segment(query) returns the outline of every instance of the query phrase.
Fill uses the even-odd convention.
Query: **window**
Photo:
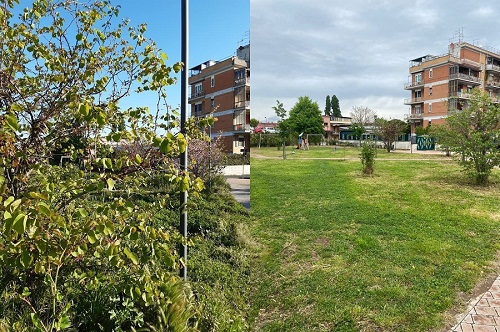
[[[429,103],[428,108],[428,112],[431,113],[432,111],[432,103]]]
[[[421,98],[422,93],[421,90],[416,90],[415,92],[415,96],[416,100],[417,98]]]
[[[215,107],[215,101],[213,96],[211,99],[211,108],[214,109]]]
[[[203,87],[202,83],[197,83],[195,86],[195,97],[200,96],[203,94]]]
[[[432,87],[430,87],[429,90],[429,94],[431,97],[432,93]]]
[[[422,106],[418,105],[414,107],[414,114],[420,114],[421,112],[421,107]]]
[[[419,73],[415,74],[415,83],[418,83],[422,81],[422,73]]]
[[[211,87],[215,87],[215,77],[213,76],[211,76]]]
[[[195,106],[194,110],[195,114],[195,116],[197,116],[201,115],[202,109],[202,103],[199,103],[194,105]]]
[[[433,76],[433,70],[431,67],[429,70],[429,78],[432,78]]]

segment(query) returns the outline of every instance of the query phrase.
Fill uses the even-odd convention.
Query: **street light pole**
[[[181,107],[180,130],[187,140],[186,126],[187,118],[188,95],[187,93],[188,85],[188,51],[189,29],[189,0],[181,0],[181,60],[183,64],[183,69],[181,72]],[[184,242],[181,246],[180,251],[181,263],[180,276],[183,280],[187,280],[187,199],[187,191],[180,193],[180,233],[182,234]],[[188,152],[187,149],[180,154],[180,168],[183,173],[187,170],[188,160]]]

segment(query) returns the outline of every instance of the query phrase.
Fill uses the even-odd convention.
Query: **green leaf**
[[[50,210],[49,206],[45,203],[44,202],[40,202],[37,206],[39,212],[40,212],[47,217],[51,216],[50,215]]]
[[[5,120],[7,123],[8,127],[12,129],[14,131],[18,131],[20,127],[19,126],[16,116],[13,114],[9,114],[4,116]]]
[[[133,253],[126,247],[125,246],[124,251],[125,254],[136,266],[139,262],[138,257]]]
[[[187,145],[187,141],[185,137],[182,133],[179,133],[177,137],[180,153],[182,153],[186,151]]]
[[[185,192],[185,191],[189,190],[190,185],[189,184],[189,177],[187,176],[185,176],[180,183],[180,190],[181,192]]]
[[[24,248],[21,255],[21,260],[20,262],[22,266],[26,268],[27,267],[31,265],[33,261],[33,258],[27,248]]]
[[[140,155],[138,154],[136,154],[134,160],[136,163],[137,164],[141,165],[140,164],[142,163],[142,159]]]
[[[81,41],[83,39],[83,35],[80,33],[79,32],[76,36],[76,40],[79,41]]]
[[[80,104],[79,106],[79,110],[80,114],[82,114],[84,116],[88,116],[90,113],[90,106],[87,104]]]
[[[87,236],[89,243],[93,244],[97,242],[97,239],[93,230],[90,230],[87,234]]]
[[[13,196],[9,196],[7,200],[5,200],[4,205],[4,207],[6,207],[11,204],[14,200],[15,198]]]
[[[108,178],[106,182],[107,182],[108,190],[112,191],[115,185],[115,181],[111,178]]]
[[[58,322],[58,330],[61,329],[65,329],[70,327],[71,325],[71,321],[69,317],[65,315],[65,316],[60,317],[59,321]]]
[[[19,234],[25,233],[24,232],[26,228],[26,222],[28,217],[25,214],[21,213],[14,219],[14,221],[12,227],[12,229],[16,231]]]

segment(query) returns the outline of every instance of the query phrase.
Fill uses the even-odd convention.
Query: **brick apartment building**
[[[212,137],[222,136],[225,150],[230,153],[242,153],[243,149],[249,150],[250,140],[250,44],[237,48],[236,56],[220,61],[209,60],[190,69],[190,75],[189,79],[190,91],[189,103],[191,107],[191,116],[198,117],[204,117],[211,114],[218,119],[210,130]]]
[[[498,51],[482,48],[460,40],[456,43],[450,43],[447,54],[436,56],[428,55],[417,58],[410,61],[409,76],[409,82],[403,87],[411,92],[411,98],[405,99],[404,104],[411,106],[409,120],[411,124],[411,131],[414,135],[416,127],[426,127],[432,123],[441,124],[447,116],[449,110],[460,110],[467,106],[471,89],[477,87],[487,92],[494,101],[500,102],[500,55]]]

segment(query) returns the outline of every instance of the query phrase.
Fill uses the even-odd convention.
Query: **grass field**
[[[500,171],[495,169],[490,188],[474,187],[455,163],[442,156],[424,156],[433,160],[388,160],[400,154],[379,151],[373,177],[362,177],[358,149],[346,149],[347,160],[329,160],[332,149],[316,149],[297,152],[284,161],[277,158],[281,154],[274,148],[252,149],[252,158],[251,199],[252,232],[256,243],[252,275],[254,294],[252,313],[255,331],[440,331],[454,322],[450,312],[463,310],[467,296],[479,281],[495,271],[492,264],[500,247]],[[401,153],[403,159],[425,157]]]

